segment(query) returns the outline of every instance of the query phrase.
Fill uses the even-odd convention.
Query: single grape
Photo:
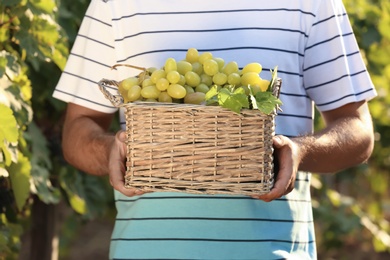
[[[224,67],[225,63],[224,59],[219,57],[214,57],[213,60],[214,60],[218,63],[219,71],[222,71],[223,67]]]
[[[141,96],[146,99],[157,99],[161,91],[157,89],[158,88],[154,85],[153,85],[142,88],[141,92]]]
[[[184,86],[186,84],[186,80],[184,75],[180,75],[180,79],[178,83],[180,85]]]
[[[138,85],[139,83],[139,79],[136,77],[130,77],[128,78],[127,78],[119,82],[119,89],[125,90],[129,90],[131,86]]]
[[[168,86],[167,92],[169,95],[170,96],[175,99],[180,99],[185,97],[186,93],[186,91],[184,87],[178,84],[172,84]]]
[[[259,86],[262,92],[268,91],[267,90],[269,86],[270,82],[270,81],[265,79],[261,79],[260,84],[259,82]]]
[[[177,71],[171,70],[173,71],[168,72],[166,76],[167,80],[172,84],[178,83],[180,80],[180,75],[178,71]]]
[[[192,71],[192,65],[191,63],[187,61],[182,60],[177,62],[177,70],[181,75],[185,75],[186,72],[191,71]]]
[[[250,85],[249,88],[250,88],[253,95],[254,95],[259,92],[263,92],[262,91],[259,85]]]
[[[156,85],[157,89],[161,91],[165,91],[168,87],[170,83],[169,82],[166,78],[161,78],[157,80]]]
[[[254,86],[255,85],[259,85],[261,80],[261,79],[258,73],[254,72],[246,72],[248,73],[244,73],[241,77],[241,84],[245,86],[250,85]]]
[[[138,100],[141,96],[141,87],[138,85],[134,85],[128,90],[127,95],[127,102],[130,102]]]
[[[142,88],[153,85],[155,85],[150,78],[146,78],[146,79],[142,81]]]
[[[238,73],[234,72],[236,73],[232,73],[228,75],[228,79],[227,80],[228,84],[237,86],[240,85],[241,81],[241,77]]]
[[[243,68],[241,73],[244,74],[248,72],[254,72],[258,74],[262,71],[262,67],[261,64],[254,62],[255,63],[250,63],[244,66],[244,68]]]
[[[192,62],[192,71],[193,71],[199,75],[201,75],[203,72],[203,65],[198,62],[194,62],[193,64]]]
[[[200,81],[201,81],[200,76],[196,73],[192,71],[188,71],[185,75],[186,84],[188,84],[190,86],[194,87],[198,85],[199,85]]]
[[[204,64],[205,61],[208,60],[212,59],[213,57],[212,53],[210,52],[205,52],[199,55],[199,60],[198,58],[199,63]]]
[[[188,85],[184,85],[184,87],[186,90],[187,95],[191,93],[194,93],[195,92],[194,88]]]
[[[204,61],[203,65],[203,69],[204,71],[207,75],[212,76],[218,73],[219,72],[219,68],[218,64],[215,60],[211,59],[207,59],[209,60]]]
[[[216,85],[220,85],[221,86],[225,84],[226,84],[227,80],[227,75],[221,72],[216,73],[213,77],[213,81]]]
[[[199,57],[199,53],[197,49],[195,48],[191,48],[187,50],[186,57],[186,61],[190,62],[191,63],[197,62]]]
[[[193,92],[195,93],[190,93],[185,96],[184,99],[184,103],[189,104],[200,104],[205,101],[205,93],[201,92]]]
[[[206,75],[208,74],[202,73],[200,77],[201,77],[201,83],[203,83],[210,87],[213,83],[212,76]]]
[[[175,59],[173,58],[170,58],[166,59],[164,67],[165,72],[167,73],[171,71],[177,71],[177,64]]]
[[[158,99],[159,102],[172,103],[172,97],[165,91],[164,91],[160,93]]]
[[[237,62],[231,61],[229,62],[228,62],[222,70],[222,72],[226,74],[227,75],[229,75],[233,73],[238,73],[239,69]]]
[[[195,92],[198,92],[207,93],[210,89],[206,84],[202,83],[199,84],[199,85],[195,87]]]

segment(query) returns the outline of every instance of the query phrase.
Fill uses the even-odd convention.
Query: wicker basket
[[[263,114],[257,110],[244,110],[239,114],[217,106],[210,106],[183,104],[136,102],[124,104],[121,95],[112,95],[106,87],[118,86],[118,82],[104,79],[99,82],[99,86],[105,97],[111,101],[114,106],[124,108],[126,121],[127,145],[127,170],[125,178],[126,187],[135,187],[145,191],[169,191],[208,194],[238,194],[242,195],[261,194],[269,192],[274,183],[272,138],[274,134],[274,119],[276,112],[270,115]],[[277,79],[274,85],[274,95],[279,95],[281,80]]]

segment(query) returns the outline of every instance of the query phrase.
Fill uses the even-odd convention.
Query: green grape
[[[250,63],[244,66],[244,68],[243,68],[241,73],[244,74],[248,72],[254,72],[258,74],[262,71],[262,66],[258,63],[257,63],[253,62],[255,63]]]
[[[161,78],[157,80],[156,85],[157,89],[161,91],[165,91],[168,87],[170,83],[169,82],[166,78]]]
[[[187,61],[182,60],[177,62],[177,70],[181,75],[185,75],[186,72],[191,71],[192,71],[192,65],[191,63]]]
[[[136,77],[131,77],[127,78],[119,82],[119,86],[118,86],[120,90],[129,90],[132,86],[140,84],[139,83],[139,79]]]
[[[184,85],[184,87],[186,90],[187,95],[191,93],[194,93],[195,91],[193,87],[186,85]]]
[[[233,73],[238,73],[239,70],[238,65],[236,62],[232,61],[229,61],[231,62],[228,62],[222,70],[222,72],[226,74],[227,75],[229,75]]]
[[[210,89],[206,84],[202,83],[201,83],[195,87],[195,92],[198,92],[207,93]]]
[[[185,96],[183,101],[187,104],[200,104],[205,101],[205,93],[201,92],[193,92],[195,93],[190,93]]]
[[[167,73],[171,71],[177,71],[177,64],[175,59],[173,58],[170,58],[166,59],[164,67],[165,72]]]
[[[180,79],[178,83],[179,84],[183,86],[186,84],[186,80],[184,75],[180,75]]]
[[[191,63],[197,62],[199,57],[199,53],[197,49],[195,48],[191,48],[187,50],[186,57],[186,61],[190,62]]]
[[[268,91],[267,90],[269,86],[270,82],[270,81],[265,79],[261,79],[260,84],[259,82],[259,86],[262,92]]]
[[[159,102],[172,103],[172,97],[165,91],[164,91],[160,93],[158,99]]]
[[[221,86],[225,84],[226,84],[227,80],[227,75],[221,72],[216,73],[213,77],[213,81],[216,85],[220,85]]]
[[[131,86],[127,93],[127,102],[130,102],[138,100],[141,96],[141,87],[138,85],[134,85],[132,86]]]
[[[157,83],[157,80],[161,78],[165,78],[166,77],[166,73],[163,69],[159,69],[154,71],[153,70],[153,74],[152,72],[150,79],[151,77],[151,81],[155,84]]]
[[[199,75],[201,75],[203,72],[203,65],[198,62],[194,62],[193,64],[192,62],[192,71],[198,74]]]
[[[262,91],[259,85],[250,85],[249,88],[250,88],[253,95],[254,95],[259,92],[263,92]]]
[[[178,84],[170,84],[167,90],[168,95],[175,99],[180,99],[185,97],[186,93],[186,89],[182,86]]]
[[[207,59],[209,60],[204,61],[203,65],[203,69],[204,71],[207,75],[212,76],[218,73],[219,72],[219,68],[218,64],[215,60],[211,59]]]
[[[161,91],[157,89],[158,88],[154,85],[153,85],[142,88],[141,92],[141,96],[146,99],[157,99]]]
[[[198,58],[199,63],[204,64],[205,61],[208,60],[212,59],[213,57],[212,53],[210,52],[205,52],[199,55],[199,60]]]
[[[237,73],[231,73],[230,75],[229,73],[227,80],[228,84],[237,86],[240,85],[241,81],[241,76]]]
[[[200,75],[201,79],[201,83],[203,83],[210,87],[213,83],[212,77],[204,73]]]
[[[143,80],[142,83],[142,88],[149,86],[154,85],[154,84],[150,78],[147,78]]]
[[[201,81],[200,76],[196,73],[192,71],[188,71],[185,75],[185,77],[186,83],[190,86],[194,87],[198,85],[199,85],[200,81]]]
[[[158,69],[155,67],[150,67],[147,69],[147,73],[150,75],[156,70]]]
[[[255,85],[259,85],[261,80],[261,79],[258,73],[254,72],[246,72],[248,73],[244,73],[241,77],[241,84],[245,86],[249,85],[253,86]]]
[[[222,71],[223,68],[225,63],[224,59],[219,57],[214,57],[213,60],[214,60],[218,63],[219,71]]]
[[[178,71],[171,70],[173,71],[168,72],[166,76],[167,80],[171,83],[174,84],[179,82],[180,80],[180,75]]]

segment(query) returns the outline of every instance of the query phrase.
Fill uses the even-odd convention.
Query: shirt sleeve
[[[305,50],[304,66],[303,71],[304,85],[307,93],[315,103],[317,107],[320,111],[324,111],[334,109],[342,106],[348,103],[371,99],[376,96],[376,92],[365,65],[362,57],[347,14],[343,4],[341,0],[322,0],[319,4],[315,19],[310,31]]]
[[[54,97],[61,100],[78,104],[101,112],[110,113],[114,112],[118,109],[112,105],[110,101],[105,98],[98,86],[98,81],[103,78],[112,79],[116,79],[115,71],[111,70],[111,66],[116,63],[115,50],[115,41],[111,21],[111,15],[109,9],[109,4],[101,0],[92,0],[88,8],[81,25],[64,70],[53,94]],[[118,94],[115,87],[107,89],[114,94]]]

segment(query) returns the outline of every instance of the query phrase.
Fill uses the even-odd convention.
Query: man
[[[316,259],[316,253],[310,194],[310,172],[331,173],[366,161],[373,149],[373,130],[367,103],[376,93],[363,62],[341,0],[249,1],[178,1],[128,1],[122,0],[110,1],[92,0],[65,70],[53,95],[68,103],[63,135],[63,149],[65,157],[75,167],[94,175],[110,175],[110,181],[115,190],[116,205],[118,213],[111,241],[110,259]],[[124,188],[125,137],[123,132],[109,133],[108,129],[116,111],[98,90],[96,83],[102,78],[122,80],[132,74],[127,70],[110,71],[110,67],[118,62],[147,67],[160,67],[167,57],[183,58],[187,49],[192,47],[210,52],[229,61],[236,61],[240,66],[256,61],[263,65],[264,78],[270,77],[267,71],[278,65],[278,74],[283,80],[281,96],[283,112],[277,116],[274,143],[280,166],[275,185],[271,192],[265,195],[241,196],[214,196],[179,193],[143,193],[137,190]],[[327,127],[313,134],[314,105],[319,109]]]

